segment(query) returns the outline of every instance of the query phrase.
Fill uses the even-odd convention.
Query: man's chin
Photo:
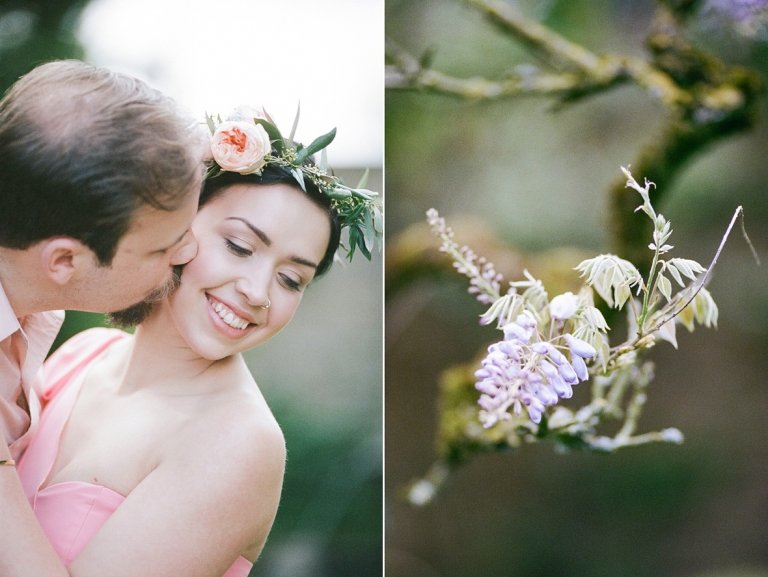
[[[142,301],[131,306],[121,310],[107,313],[106,317],[108,324],[121,328],[130,328],[139,324],[149,317],[154,308],[156,302]]]
[[[165,299],[176,291],[180,284],[182,267],[174,267],[172,275],[168,282],[150,292],[144,299],[130,306],[118,311],[111,312],[106,315],[109,324],[122,328],[129,328],[138,325],[148,318],[158,303]]]

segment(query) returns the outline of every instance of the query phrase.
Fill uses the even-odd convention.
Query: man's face
[[[128,231],[119,241],[116,253],[109,266],[100,266],[95,261],[80,278],[77,287],[78,310],[109,312],[123,309],[146,299],[171,280],[173,267],[187,263],[196,255],[197,244],[191,232],[190,226],[197,212],[199,186],[188,193],[183,205],[174,211],[165,211],[147,207],[138,210]]]

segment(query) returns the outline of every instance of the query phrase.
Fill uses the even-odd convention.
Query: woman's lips
[[[239,337],[251,326],[258,326],[250,319],[246,318],[237,312],[230,306],[226,304],[222,301],[210,295],[206,295],[209,303],[209,308],[215,321],[221,321],[215,325],[228,336],[233,337]]]

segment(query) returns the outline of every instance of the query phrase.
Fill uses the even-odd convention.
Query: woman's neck
[[[168,394],[201,394],[221,390],[221,384],[216,382],[221,373],[244,364],[241,355],[236,355],[218,360],[212,360],[204,358],[194,351],[176,330],[175,325],[169,317],[165,307],[160,306],[137,328],[126,356],[121,357],[120,367],[114,367],[120,371],[121,390],[128,391],[152,386],[157,392],[164,388]]]

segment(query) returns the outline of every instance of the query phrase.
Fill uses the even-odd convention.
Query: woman
[[[42,415],[40,426],[18,468],[24,490],[56,554],[44,540],[9,472],[0,466],[0,500],[5,529],[0,544],[0,573],[4,576],[126,576],[245,577],[263,547],[278,507],[286,450],[281,432],[240,354],[272,337],[290,321],[308,284],[332,264],[343,226],[361,230],[379,214],[367,191],[351,190],[305,159],[331,141],[332,133],[303,148],[283,139],[271,121],[255,117],[213,124],[213,160],[193,228],[199,247],[197,257],[185,267],[176,293],[151,307],[133,336],[115,329],[91,329],[64,344],[47,362],[44,397],[50,400]],[[0,461],[9,459],[6,446],[0,446]]]

